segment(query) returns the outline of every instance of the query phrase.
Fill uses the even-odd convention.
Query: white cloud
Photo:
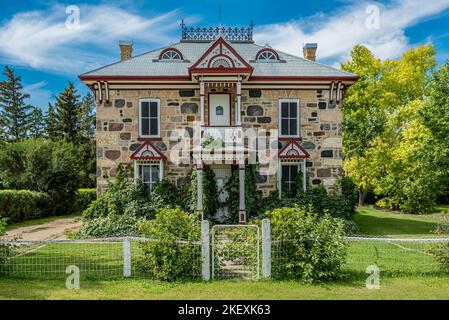
[[[398,58],[409,46],[409,40],[405,35],[404,30],[424,19],[434,16],[449,7],[449,0],[435,0],[423,2],[422,0],[398,0],[386,5],[374,2],[353,3],[331,13],[316,15],[310,18],[283,23],[266,25],[256,28],[254,37],[257,42],[268,43],[275,48],[293,54],[302,54],[302,43],[313,42],[318,42],[318,59],[340,61],[348,56],[351,49],[354,45],[361,44],[365,45],[381,58]],[[372,12],[367,13],[367,8],[370,4],[379,7],[379,28],[367,27],[366,22]]]
[[[97,67],[103,64],[109,63],[112,52],[118,57],[118,40],[135,40],[148,44],[165,44],[173,40],[170,36],[171,32],[179,27],[179,12],[175,10],[161,15],[149,16],[141,16],[133,14],[118,7],[103,5],[80,5],[80,23],[79,28],[75,29],[66,28],[66,6],[56,5],[45,11],[34,11],[18,13],[11,19],[0,26],[0,61],[20,65],[52,71],[58,73],[72,74],[86,71],[91,67]]]
[[[48,102],[51,101],[52,94],[51,90],[45,88],[48,84],[45,80],[40,82],[28,85],[25,85],[23,89],[24,93],[26,93],[30,95],[30,101],[27,101],[33,106],[41,108],[45,110],[48,106]]]

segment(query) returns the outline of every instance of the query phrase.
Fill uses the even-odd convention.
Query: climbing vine
[[[213,171],[210,167],[206,166],[203,171],[203,207],[204,219],[211,221],[213,221],[216,213],[220,205],[218,197],[218,188],[217,190],[215,175]],[[191,211],[196,211],[197,207],[197,170],[194,168],[191,175],[190,196],[191,201],[189,206]]]

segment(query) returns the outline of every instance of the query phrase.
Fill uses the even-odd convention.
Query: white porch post
[[[306,166],[306,159],[303,159],[303,171],[302,169],[303,173],[303,190],[305,193],[307,186],[307,180],[306,182],[307,177]]]
[[[241,84],[240,80],[239,80],[236,85],[237,93],[236,91],[237,101],[236,124],[237,126],[241,125]]]
[[[162,160],[160,160],[159,167],[159,180],[162,181],[164,176],[164,161]]]
[[[277,185],[278,189],[279,199],[281,199],[282,195],[282,168],[280,159],[278,159],[277,166],[278,164],[277,171]]]
[[[204,112],[205,106],[204,107],[205,100],[204,102],[205,96],[205,85],[203,81],[201,79],[200,84],[200,126],[204,126]]]
[[[139,176],[138,168],[139,168],[138,164],[136,160],[134,160],[134,183],[137,187],[137,184]]]
[[[246,219],[245,198],[245,164],[240,162],[239,167],[239,222],[240,224],[244,224],[246,223]]]
[[[201,161],[197,166],[197,210],[199,215],[201,215],[201,220],[202,222],[204,218],[203,213],[203,180],[202,182],[203,176],[203,165]]]

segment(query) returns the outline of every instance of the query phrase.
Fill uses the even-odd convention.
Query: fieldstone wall
[[[160,99],[161,117],[161,139],[151,142],[169,159],[165,165],[164,177],[180,185],[186,182],[191,172],[191,164],[178,164],[171,161],[169,153],[181,139],[175,132],[179,129],[186,129],[184,133],[192,137],[194,123],[200,121],[199,106],[199,90],[124,90],[118,91],[110,90],[110,103],[97,104],[97,189],[100,194],[108,187],[108,181],[114,180],[117,164],[132,164],[130,156],[143,142],[138,140],[138,107],[139,99],[151,98]],[[300,100],[302,146],[312,155],[307,162],[309,181],[315,185],[322,183],[329,191],[333,188],[337,178],[342,175],[342,146],[341,129],[342,115],[340,107],[328,104],[328,91],[306,90],[242,90],[242,124],[244,128],[261,128],[269,130],[278,128],[278,113],[279,99],[294,98]],[[256,178],[259,188],[265,196],[276,189],[276,176],[258,174]],[[287,141],[277,143],[280,149]],[[231,109],[232,124],[235,109]],[[207,123],[208,116],[206,107],[205,118]],[[232,94],[232,105],[236,94]]]

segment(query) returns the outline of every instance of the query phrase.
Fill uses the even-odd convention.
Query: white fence
[[[158,279],[177,280],[178,278],[195,280],[248,279],[258,280],[260,271],[262,278],[280,279],[287,272],[291,251],[300,243],[307,243],[312,247],[317,239],[273,239],[270,230],[270,220],[263,220],[260,235],[258,227],[228,226],[214,226],[211,231],[207,221],[202,222],[202,237],[196,241],[178,240],[162,244],[174,253],[177,276],[173,279],[158,270],[159,266],[166,266],[166,262],[154,255],[161,247],[160,240],[134,237],[76,240],[23,241],[9,240],[0,240],[0,276],[13,277],[53,278],[65,277],[67,266],[75,266],[79,268],[81,276],[106,278],[139,277]],[[346,237],[347,249],[346,261],[341,267],[342,273],[365,273],[367,266],[375,264],[385,274],[394,276],[404,274],[422,275],[446,273],[449,268],[449,238],[410,239]]]

